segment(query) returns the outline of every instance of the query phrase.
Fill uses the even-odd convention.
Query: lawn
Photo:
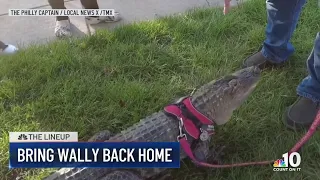
[[[232,10],[230,14],[224,16],[221,9],[203,9],[191,11],[181,15],[122,27],[112,31],[100,31],[95,36],[70,41],[66,40],[54,42],[46,46],[32,47],[13,56],[0,56],[0,127],[0,176],[4,179],[12,179],[19,174],[29,180],[40,179],[50,173],[53,169],[15,170],[8,170],[8,131],[78,131],[81,140],[87,140],[95,133],[105,129],[117,132],[137,122],[142,118],[161,109],[173,99],[191,92],[193,88],[238,69],[246,57],[258,50],[264,39],[264,31],[266,23],[265,1],[252,0]],[[217,134],[214,138],[214,144],[226,145],[224,163],[278,159],[293,146],[304,133],[286,130],[282,122],[284,109],[296,100],[295,88],[307,74],[305,61],[310,53],[316,33],[320,30],[320,15],[316,0],[311,0],[306,5],[292,40],[296,51],[286,66],[280,69],[271,69],[263,72],[261,82],[245,104],[235,112],[231,120],[225,125],[217,128]],[[286,179],[320,179],[320,136],[318,132],[303,149],[302,154],[301,172],[272,172],[272,165],[226,169],[215,169],[197,168],[188,160],[182,163],[182,168],[173,172],[173,179],[233,179],[237,180]]]

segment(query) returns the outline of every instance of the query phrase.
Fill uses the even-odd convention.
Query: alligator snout
[[[259,77],[261,72],[261,71],[258,67],[254,66],[250,67],[249,67],[236,71],[237,72],[233,73],[233,76],[241,78],[242,77],[250,78],[251,77]]]

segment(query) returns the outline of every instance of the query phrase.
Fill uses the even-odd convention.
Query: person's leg
[[[87,23],[90,24],[97,24],[101,22],[116,22],[120,20],[121,18],[119,13],[117,12],[115,12],[114,16],[104,16],[100,17],[92,16],[86,17]],[[82,6],[86,9],[99,9],[99,4],[98,6],[97,0],[81,0],[81,2]]]
[[[82,5],[85,9],[99,9],[99,7],[97,1],[98,0],[80,0]]]
[[[311,125],[315,118],[320,106],[320,31],[316,37],[313,49],[307,61],[307,65],[309,74],[299,85],[297,88],[297,93],[299,96],[298,100],[292,105],[288,109],[286,116],[286,126],[292,129],[297,129],[309,127]]]
[[[65,5],[64,4],[64,0],[48,0],[49,4],[50,5],[52,9],[66,9]],[[56,19],[58,21],[64,20],[68,20],[68,16],[57,16]]]
[[[55,31],[55,35],[58,37],[67,37],[72,35],[71,31],[71,27],[70,22],[68,16],[57,16],[56,19]],[[49,3],[52,9],[66,9],[66,8],[64,4],[64,0],[48,0]]]
[[[289,2],[288,1],[270,0],[266,1],[267,14],[268,18],[267,21],[267,25],[265,33],[266,34],[266,38],[263,44],[262,50],[245,60],[244,65],[245,67],[254,65],[264,68],[268,64],[279,64],[287,60],[290,55],[294,52],[294,48],[290,41],[290,40],[298,22],[301,11],[303,7],[307,0],[293,0]]]
[[[4,50],[7,46],[4,42],[0,41],[0,50]]]

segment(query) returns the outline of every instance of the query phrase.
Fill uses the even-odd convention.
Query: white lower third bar
[[[115,14],[115,10],[113,9],[9,9],[8,11],[8,15],[11,16],[114,16]]]
[[[9,132],[9,142],[78,142],[78,132]]]

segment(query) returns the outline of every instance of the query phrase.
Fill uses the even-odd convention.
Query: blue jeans
[[[274,63],[280,63],[286,61],[290,55],[292,55],[294,51],[294,47],[290,42],[290,40],[298,22],[301,11],[303,7],[307,0],[292,0],[288,1],[282,0],[267,0],[266,3],[268,19],[268,23],[266,29],[266,39],[263,44],[262,53],[267,59]],[[320,102],[320,31],[316,36],[313,49],[307,61],[307,65],[309,74],[297,87],[297,94],[306,98],[308,98],[316,102]]]

